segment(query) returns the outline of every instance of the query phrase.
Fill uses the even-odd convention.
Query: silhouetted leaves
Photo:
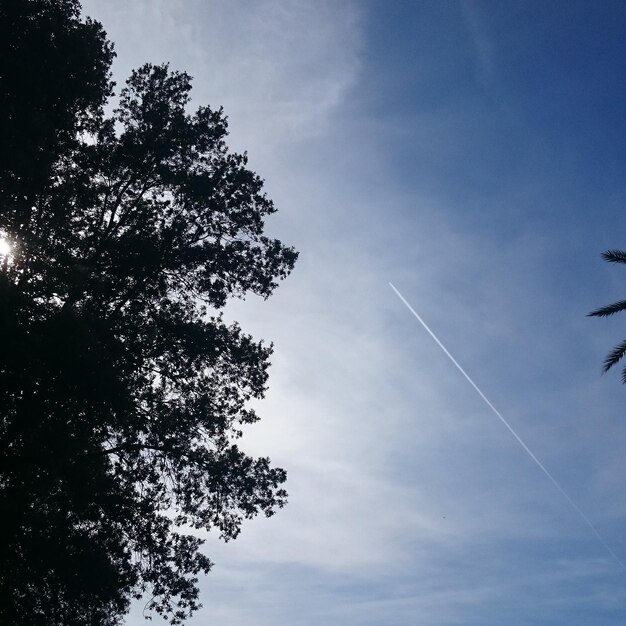
[[[603,372],[606,372],[619,362],[626,354],[626,341],[623,341],[614,348],[605,359],[603,366]],[[590,316],[603,317],[607,317],[626,310],[626,300],[622,300],[609,305],[599,308],[588,314]],[[626,263],[626,252],[619,250],[609,250],[602,255],[607,262],[616,263]],[[626,366],[622,372],[622,382],[626,385]]]
[[[110,92],[109,68],[113,55],[112,48],[99,24],[89,19],[79,20],[80,6],[77,0],[4,0],[0,5],[0,187],[4,207],[9,203],[24,204],[27,211],[35,193],[48,183],[52,163],[75,141],[77,132],[91,129],[93,121],[99,117],[102,106]]]
[[[615,263],[626,263],[626,252],[619,250],[609,250],[602,254],[603,258],[608,262]]]
[[[616,313],[626,310],[626,300],[622,300],[609,305],[605,306],[595,310],[587,315],[590,315],[588,316],[606,317],[610,316]]]
[[[28,45],[50,53],[41,71],[50,72],[39,85],[21,85],[13,56],[2,61],[3,77],[12,76],[2,105],[14,118],[12,145],[20,157],[2,162],[0,230],[14,243],[11,261],[0,270],[0,447],[0,505],[3,512],[0,581],[0,624],[116,624],[132,597],[148,593],[148,607],[178,624],[198,606],[197,576],[212,566],[199,549],[202,541],[184,529],[216,529],[226,541],[239,535],[242,519],[271,514],[285,502],[284,471],[245,454],[237,444],[243,425],[257,420],[247,401],[264,396],[271,346],[253,340],[235,324],[227,325],[217,311],[230,297],[253,293],[266,298],[291,270],[298,254],[264,234],[264,218],[275,211],[259,177],[247,168],[247,156],[232,153],[226,148],[227,123],[222,111],[203,107],[189,113],[190,76],[148,64],[132,73],[110,119],[101,111],[110,89],[108,69],[113,54],[99,24],[79,21],[76,1],[19,1],[10,11],[18,47]],[[20,143],[19,99],[41,112],[41,126]],[[28,154],[39,154],[29,170]],[[78,36],[75,48],[65,41]]]

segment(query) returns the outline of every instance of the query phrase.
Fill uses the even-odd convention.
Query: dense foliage
[[[271,466],[267,458],[249,458],[237,445],[242,425],[257,420],[247,401],[264,396],[270,347],[249,337],[236,325],[227,325],[218,313],[229,297],[252,293],[267,297],[293,267],[296,252],[264,234],[264,218],[275,210],[262,189],[262,180],[247,168],[246,156],[228,152],[223,111],[202,107],[189,114],[190,76],[149,64],[132,73],[110,118],[101,110],[112,89],[108,73],[113,51],[98,23],[80,20],[76,1],[18,0],[1,4],[0,24],[11,13],[12,56],[2,58],[2,134],[17,157],[4,154],[0,171],[0,230],[13,246],[0,267],[0,509],[3,513],[0,555],[0,624],[116,624],[128,608],[130,598],[148,594],[148,608],[178,623],[198,606],[197,575],[211,567],[194,529],[217,529],[224,539],[236,538],[243,518],[272,513],[285,502],[285,471]],[[33,70],[50,77],[34,86],[18,67],[18,45],[36,46],[45,66]],[[40,129],[24,129],[33,115]]]
[[[89,19],[80,20],[80,6],[77,0],[0,0],[0,189],[3,205],[22,201],[27,205],[48,181],[52,164],[76,139],[76,133],[90,128],[91,122],[99,117],[103,105],[111,91],[109,71],[114,52],[100,24]]]

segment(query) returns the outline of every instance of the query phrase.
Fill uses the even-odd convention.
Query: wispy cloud
[[[484,87],[488,87],[492,81],[496,70],[494,44],[492,39],[489,34],[485,22],[484,15],[478,0],[461,0],[460,5],[462,16],[468,32],[474,51],[476,62],[476,70],[478,79]]]
[[[353,2],[336,3],[323,0],[312,4],[303,0],[245,0],[240,2],[191,0],[185,3],[173,3],[162,0],[112,1],[104,8],[93,0],[83,2],[86,13],[101,15],[119,53],[116,68],[118,77],[126,75],[132,66],[148,61],[157,63],[169,61],[173,68],[187,71],[196,77],[193,94],[195,102],[223,106],[231,121],[231,142],[238,149],[248,149],[259,161],[278,145],[304,139],[320,132],[358,75],[361,42],[358,12]]]

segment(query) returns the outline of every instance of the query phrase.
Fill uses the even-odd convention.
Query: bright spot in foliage
[[[7,237],[0,230],[0,268],[5,267],[12,264],[13,260],[12,258],[13,248],[10,243]]]
[[[1,236],[0,237],[0,256],[6,256],[10,255],[11,251],[11,246],[7,240],[7,239]]]

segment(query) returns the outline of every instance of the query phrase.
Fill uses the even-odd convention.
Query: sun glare
[[[0,257],[10,256],[12,248],[10,244],[7,240],[7,239],[1,236],[0,237]]]

